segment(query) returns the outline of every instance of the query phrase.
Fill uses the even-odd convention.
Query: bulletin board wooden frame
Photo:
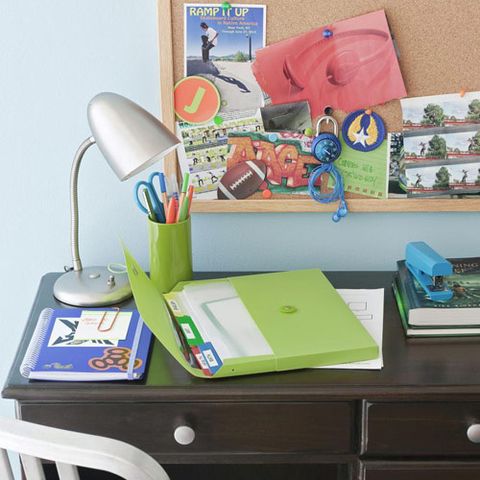
[[[389,23],[400,51],[400,64],[409,97],[458,92],[462,89],[469,91],[480,90],[480,63],[476,61],[480,47],[480,37],[476,28],[480,20],[480,13],[477,0],[367,0],[353,2],[349,0],[246,0],[236,3],[267,4],[267,44],[275,42],[339,20],[381,9],[385,9]],[[192,0],[157,0],[161,101],[161,108],[164,123],[174,131],[175,125],[173,94],[174,83],[183,77],[184,20],[183,15],[184,3],[222,3],[222,0],[210,0],[204,2]],[[353,212],[429,212],[480,211],[480,197],[458,198],[389,199],[381,200],[363,197],[348,199],[349,210]],[[336,205],[319,204],[309,198],[276,197],[268,200],[256,198],[235,201],[219,200],[193,202],[191,211],[204,213],[265,212],[316,212],[336,210]],[[399,101],[393,101],[374,109],[385,119],[388,131],[401,131],[401,111]],[[178,172],[177,158],[175,152],[164,159],[166,173]]]

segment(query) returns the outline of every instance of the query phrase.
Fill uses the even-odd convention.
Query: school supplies
[[[178,202],[179,198],[179,194],[178,190],[177,177],[175,174],[171,174],[168,178],[168,184],[167,184],[170,190],[170,192],[169,196],[174,197]]]
[[[145,371],[152,335],[136,310],[131,311],[115,309],[55,309],[46,308],[41,313],[20,369],[21,374],[26,378],[41,380],[74,381],[136,380],[141,378]]]
[[[190,185],[188,189],[188,195],[187,193],[188,199],[188,209],[187,216],[191,215],[190,214],[191,207],[193,198],[194,190],[194,186],[192,185]]]
[[[166,182],[164,174],[161,171],[159,174],[160,189],[161,191],[163,205],[165,214],[168,208],[168,198],[167,191]]]
[[[453,271],[452,265],[449,261],[442,257],[424,242],[411,242],[406,245],[405,264],[416,280],[421,286],[430,300],[437,301],[447,301],[451,299],[453,295],[452,290],[446,287],[444,280],[445,276],[452,275]]]
[[[425,291],[406,266],[405,261],[397,261],[398,269],[393,286],[398,306],[404,327],[408,336],[466,335],[480,334],[480,257],[448,259],[453,267],[453,274],[445,277],[444,281],[447,287],[453,291],[453,296],[450,301],[439,302],[430,300]]]
[[[344,302],[320,270],[305,270],[245,276],[205,281],[180,282],[165,299],[128,251],[124,249],[126,263],[137,306],[147,324],[151,326],[153,333],[176,360],[192,375],[204,378],[215,378],[273,371],[278,371],[371,359],[378,357],[378,346]],[[199,368],[194,368],[186,361],[173,333],[172,321],[178,322],[199,364]],[[165,302],[171,307],[172,318]]]
[[[186,196],[189,184],[189,175],[190,174],[186,173],[183,179],[180,197],[179,204],[176,221],[178,222],[186,218],[186,212],[188,212],[188,199],[186,204]]]
[[[384,288],[379,289],[337,289],[337,292],[374,340],[379,347],[379,353],[377,358],[370,360],[341,364],[318,367],[325,369],[380,370],[383,368],[383,356],[382,352],[383,330],[384,296]]]
[[[166,224],[159,223],[148,221],[148,239],[150,266],[149,264],[150,277],[159,291],[163,293],[171,290],[178,282],[192,279],[192,257],[191,222],[188,217],[185,221],[175,222],[175,215],[177,203],[176,199],[172,199],[169,206],[172,210]]]
[[[166,224],[171,224],[175,223],[177,215],[178,203],[176,198],[172,197],[169,202],[169,207],[167,215]]]
[[[158,220],[156,214],[155,215],[153,204],[147,189],[145,187],[142,192],[143,197],[145,202],[145,209],[146,207],[148,213],[148,217],[153,221],[157,222]]]
[[[178,210],[178,218],[177,222],[181,222],[185,220],[186,220],[189,210],[189,201],[188,197],[184,196],[184,198]]]
[[[159,172],[154,172],[149,175],[148,180],[145,181],[143,180],[136,183],[134,188],[135,200],[139,209],[145,214],[149,215],[148,207],[144,206],[139,197],[139,192],[140,188],[144,187],[148,192],[152,205],[153,211],[156,217],[159,222],[164,223],[165,221],[165,210],[163,205],[157,192],[157,188],[154,184],[154,179],[158,177],[160,182],[160,178],[162,174]]]
[[[193,194],[189,192],[189,174],[184,174],[180,197],[176,185],[176,178],[173,174],[168,180],[169,189],[164,174],[160,172],[154,172],[149,176],[148,181],[140,181],[136,183],[134,190],[135,200],[140,210],[148,216],[154,222],[170,224],[183,221],[187,219],[189,215]],[[159,181],[160,196],[154,184],[154,180],[157,176]],[[144,200],[142,203],[139,198],[139,188],[144,187],[141,193]],[[170,191],[170,200],[168,199]]]

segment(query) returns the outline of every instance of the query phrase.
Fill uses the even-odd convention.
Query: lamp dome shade
[[[177,147],[180,141],[160,120],[132,101],[120,95],[108,92],[97,94],[90,102],[87,109],[88,120],[92,134],[101,152],[118,178],[122,181],[126,180],[152,165]]]

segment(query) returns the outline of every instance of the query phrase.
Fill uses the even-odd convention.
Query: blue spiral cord
[[[347,216],[348,210],[345,200],[345,194],[343,184],[343,180],[341,174],[333,163],[323,163],[312,170],[309,178],[308,189],[310,196],[316,201],[320,203],[330,203],[339,200],[339,205],[336,212],[332,216],[332,220],[337,223],[341,218]],[[325,173],[327,173],[334,178],[335,182],[334,188],[331,193],[325,194],[320,193],[315,186],[315,184],[320,176]]]

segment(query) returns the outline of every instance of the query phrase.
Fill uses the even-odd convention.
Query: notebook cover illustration
[[[144,374],[152,335],[136,310],[130,311],[121,310],[121,314],[129,314],[129,322],[123,339],[82,340],[74,339],[80,322],[80,318],[86,310],[93,312],[98,311],[107,312],[116,310],[103,308],[99,309],[54,309],[47,308],[41,312],[37,326],[31,340],[21,367],[21,373],[24,377],[49,380],[73,380],[77,381],[86,380],[139,379]]]

